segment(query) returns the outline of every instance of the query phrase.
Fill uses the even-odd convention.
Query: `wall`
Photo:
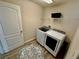
[[[37,4],[34,3],[28,0],[3,0],[14,4],[20,5],[19,6],[21,7],[22,21],[23,28],[24,40],[26,42],[30,39],[34,37],[35,35],[35,29],[39,27],[37,26],[40,26],[42,23],[42,18],[43,8]]]
[[[22,10],[23,14],[22,12],[23,18],[23,22],[24,36],[25,40],[28,40],[35,36],[35,29],[42,24],[42,12],[43,14],[42,10],[43,11],[42,7],[41,7],[38,5],[32,2],[27,1],[29,2],[25,1],[23,1],[22,4]]]
[[[79,25],[79,7],[78,9],[79,4],[79,0],[71,0],[73,1],[68,1],[68,2],[61,5],[50,7],[45,8],[45,10],[44,15],[45,13],[44,17],[44,21],[43,19],[44,24],[42,25],[50,25],[54,28],[60,29],[65,31],[66,33],[67,31],[67,34],[72,41],[72,39],[74,34],[76,30]],[[60,21],[57,22],[53,21],[53,18],[51,18],[51,13],[54,12],[60,12],[64,15],[63,16],[61,23]]]

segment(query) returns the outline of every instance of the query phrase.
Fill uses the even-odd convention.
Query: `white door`
[[[8,47],[7,46],[8,50],[11,50],[19,46],[23,45],[24,41],[23,43],[23,36],[22,29],[21,18],[20,7],[16,5],[4,2],[0,2],[0,22],[3,32],[6,42]]]
[[[66,57],[64,58],[67,59],[79,59],[79,26],[76,32],[72,41],[68,52]]]

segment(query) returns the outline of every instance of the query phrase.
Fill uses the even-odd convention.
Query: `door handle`
[[[20,33],[23,33],[23,30],[21,30]]]

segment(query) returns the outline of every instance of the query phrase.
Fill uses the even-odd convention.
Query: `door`
[[[23,35],[22,30],[23,32],[22,27],[21,18],[20,7],[16,5],[4,2],[0,2],[0,23],[3,31],[4,37],[6,41],[8,50],[11,50],[18,47],[19,46],[23,45]],[[5,48],[5,50],[6,50],[6,49]]]
[[[48,36],[47,35],[46,44],[47,46],[54,51],[55,51],[56,46],[57,44],[57,40]]]
[[[66,57],[64,58],[67,59],[79,59],[79,26],[76,32],[72,41],[68,52]]]

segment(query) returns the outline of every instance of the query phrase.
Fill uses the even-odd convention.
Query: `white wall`
[[[43,8],[37,4],[34,3],[28,0],[2,0],[4,1],[15,4],[17,4],[21,7],[22,21],[23,28],[24,40],[26,42],[30,39],[34,37],[35,35],[35,29],[39,27],[42,23],[42,22]]]
[[[45,25],[46,25],[50,24],[52,27],[57,28],[63,30],[67,32],[67,34],[72,41],[72,38],[75,32],[77,27],[78,27],[79,23],[79,0],[71,0],[71,1],[64,4],[58,6],[50,7],[45,8],[45,12],[43,13],[45,13],[44,18],[44,22],[43,20],[44,24]],[[51,13],[53,12],[61,12],[63,15],[62,22],[54,22],[52,18],[51,17]]]
[[[35,36],[35,29],[42,24],[42,12],[43,14],[42,10],[43,11],[42,7],[32,2],[28,1],[23,1],[22,4],[21,8],[22,6],[22,10],[23,22],[24,36],[25,40],[28,40]]]

